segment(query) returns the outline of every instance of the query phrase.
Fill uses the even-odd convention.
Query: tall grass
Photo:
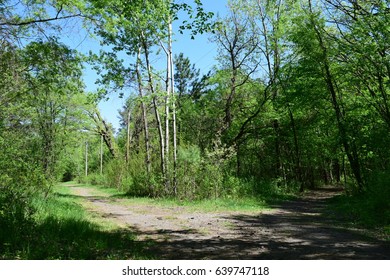
[[[32,219],[25,223],[20,223],[18,230],[22,232],[22,236],[16,234],[11,230],[2,233],[0,241],[0,258],[3,259],[144,259],[150,257],[143,250],[144,245],[135,241],[135,237],[133,233],[119,228],[108,227],[94,222],[92,217],[88,215],[79,203],[79,199],[69,194],[63,192],[61,193],[56,193],[45,199],[42,197],[36,197],[33,199],[32,206],[35,210]]]

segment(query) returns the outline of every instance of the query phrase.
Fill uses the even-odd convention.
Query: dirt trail
[[[148,248],[160,259],[390,259],[390,243],[366,237],[357,230],[338,227],[336,223],[322,215],[327,199],[335,195],[335,189],[328,189],[312,192],[297,200],[285,202],[280,205],[275,205],[275,209],[258,213],[242,213],[238,212],[214,213],[191,212],[185,207],[167,207],[152,205],[126,204],[126,206],[120,204],[121,199],[113,199],[108,196],[88,188],[78,187],[72,187],[72,193],[85,198],[87,208],[112,221],[136,233],[140,241],[153,240],[153,245]]]

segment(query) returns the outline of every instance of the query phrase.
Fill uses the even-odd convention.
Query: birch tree
[[[96,10],[102,13],[103,18],[97,32],[102,38],[102,45],[112,46],[112,51],[107,51],[103,53],[102,59],[105,63],[103,77],[101,81],[111,85],[119,91],[132,82],[138,83],[138,90],[141,94],[140,87],[148,92],[153,108],[158,132],[161,176],[165,186],[165,193],[176,193],[177,141],[176,101],[174,87],[174,73],[172,43],[173,32],[172,27],[172,21],[178,19],[177,14],[181,9],[190,14],[194,13],[190,5],[182,3],[177,4],[173,1],[163,0],[126,2],[121,0],[116,0],[103,7],[96,3]],[[193,36],[200,32],[204,32],[212,25],[206,21],[212,16],[204,11],[200,1],[194,1],[197,6],[195,20],[190,24],[185,21],[179,30],[190,29]],[[161,50],[165,53],[166,58],[165,78],[161,80],[158,69],[153,68],[151,59]],[[118,53],[124,53],[129,60],[136,57],[136,65],[129,63],[125,67],[118,57]],[[150,162],[149,149],[147,148],[147,157],[146,162]],[[144,127],[148,127],[146,117],[143,117]],[[165,82],[165,90],[160,90],[162,82]],[[149,141],[150,137],[145,134],[145,141]],[[173,160],[173,169],[171,169],[171,156]],[[169,150],[173,145],[173,152]],[[165,124],[161,121],[165,118]],[[148,129],[144,129],[147,134]],[[146,147],[150,146],[146,143]]]

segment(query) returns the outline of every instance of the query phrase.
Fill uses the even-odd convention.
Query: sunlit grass
[[[227,198],[216,198],[218,199],[213,199],[190,201],[185,200],[165,199],[159,199],[155,200],[156,204],[164,206],[182,206],[188,209],[188,211],[199,212],[226,212],[233,211],[248,212],[259,211],[264,210],[269,208],[266,202],[257,199],[251,198],[243,198],[239,199]]]
[[[185,207],[187,212],[218,212],[235,211],[248,212],[259,211],[270,208],[265,201],[258,198],[221,198],[197,200],[190,200],[171,198],[163,198],[135,197],[127,196],[126,193],[117,190],[117,189],[87,184],[81,184],[78,186],[89,188],[93,195],[102,196],[112,199],[112,203],[117,203],[125,206],[136,205],[152,205],[164,207]],[[66,191],[66,184],[61,184],[56,188],[60,191]],[[67,184],[71,186],[75,184]]]
[[[21,224],[19,229],[23,231],[24,239],[18,240],[11,238],[13,233],[8,231],[8,239],[6,251],[0,253],[0,258],[7,259],[146,259],[151,258],[143,249],[147,244],[135,241],[136,237],[133,233],[113,223],[108,222],[97,215],[92,214],[85,210],[82,198],[73,195],[70,187],[75,185],[67,183],[55,186],[53,193],[46,198],[40,196],[33,199],[32,203],[35,210],[28,227]]]

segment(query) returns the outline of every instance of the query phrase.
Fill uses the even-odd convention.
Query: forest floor
[[[82,205],[96,216],[116,224],[126,231],[135,233],[139,242],[147,244],[147,251],[157,259],[390,259],[390,244],[380,238],[370,236],[364,231],[354,228],[347,228],[345,224],[325,214],[327,202],[331,197],[340,194],[340,190],[333,188],[327,188],[308,192],[300,198],[283,202],[277,205],[272,205],[272,209],[255,211],[226,211],[220,212],[197,210],[187,206],[165,206],[149,201],[139,203],[135,200],[130,200],[126,198],[110,195],[95,188],[76,185],[70,185],[72,195],[82,198]]]

